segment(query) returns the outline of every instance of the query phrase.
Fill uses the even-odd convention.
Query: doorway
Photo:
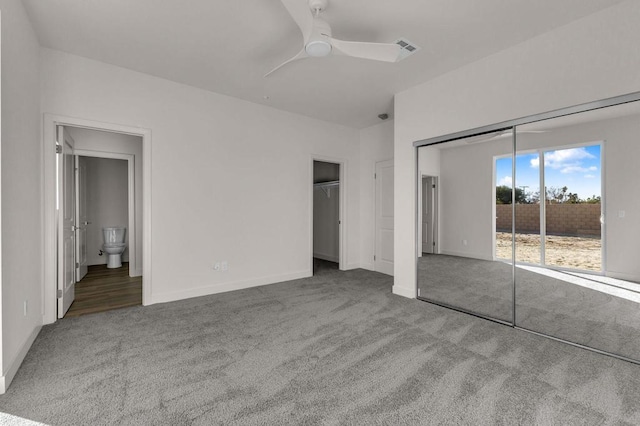
[[[422,175],[422,254],[433,254],[437,253],[437,222],[438,218],[437,211],[437,177]]]
[[[341,178],[342,168],[340,163],[317,160],[313,160],[313,170],[312,235],[312,268],[313,274],[326,270],[341,269],[341,204],[342,191]]]
[[[143,137],[126,134],[58,124],[56,128],[56,163],[57,177],[55,186],[56,200],[55,207],[58,241],[56,245],[56,252],[58,275],[57,308],[56,317],[75,316],[142,304],[143,300],[142,269],[142,171]],[[108,241],[122,247],[114,251],[113,244],[105,248],[103,232],[106,228],[121,237]]]

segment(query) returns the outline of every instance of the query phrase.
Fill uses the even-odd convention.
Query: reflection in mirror
[[[513,277],[511,219],[512,199],[511,164],[513,144],[512,129],[471,137],[441,144],[418,148],[418,298],[452,307],[500,321],[513,323]]]
[[[640,156],[640,102],[630,103],[524,125],[517,128],[516,185],[522,192],[516,208],[516,326],[640,361],[640,247],[640,168],[637,163]]]

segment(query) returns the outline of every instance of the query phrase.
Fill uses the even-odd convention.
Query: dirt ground
[[[592,238],[561,236],[547,236],[545,243],[545,264],[550,265],[596,271],[601,271],[601,240],[597,238]],[[530,234],[516,234],[516,260],[534,264],[540,264],[540,235]],[[496,235],[496,254],[498,258],[511,259],[512,241],[511,234],[499,232]]]

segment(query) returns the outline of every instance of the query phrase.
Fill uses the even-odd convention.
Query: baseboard
[[[339,258],[336,256],[328,255],[320,253],[313,253],[313,257],[319,259],[337,263],[339,262]]]
[[[142,276],[142,269],[133,269],[135,270],[130,270],[130,274],[129,272],[130,277],[135,277]]]
[[[416,292],[415,288],[411,288],[401,287],[394,285],[392,288],[392,292],[393,294],[412,299],[416,299]]]
[[[605,271],[605,276],[617,279],[639,283],[640,283],[640,277],[636,275],[611,271]]]
[[[494,261],[493,256],[487,256],[483,254],[476,253],[462,252],[450,251],[446,251],[442,250],[440,254],[454,256],[458,257],[462,257],[481,260]]]
[[[249,280],[232,282],[205,286],[192,289],[166,293],[156,294],[152,294],[150,304],[163,303],[204,296],[232,291],[293,280],[311,277],[313,271],[306,270],[297,272]]]
[[[360,266],[363,270],[364,269],[376,272],[375,271],[375,267],[373,263],[361,263]]]
[[[18,352],[13,360],[8,365],[6,372],[3,376],[0,376],[0,394],[4,394],[11,383],[14,377],[32,345],[39,333],[42,327],[37,325],[34,329]]]
[[[351,264],[347,264],[347,266],[342,270],[347,270],[360,269],[361,267],[362,266],[358,263],[349,263]]]

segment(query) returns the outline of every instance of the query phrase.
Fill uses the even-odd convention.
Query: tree
[[[496,204],[511,204],[512,198],[512,188],[506,185],[501,185],[496,187]],[[516,203],[528,203],[527,198],[523,189],[521,188],[515,188]]]

